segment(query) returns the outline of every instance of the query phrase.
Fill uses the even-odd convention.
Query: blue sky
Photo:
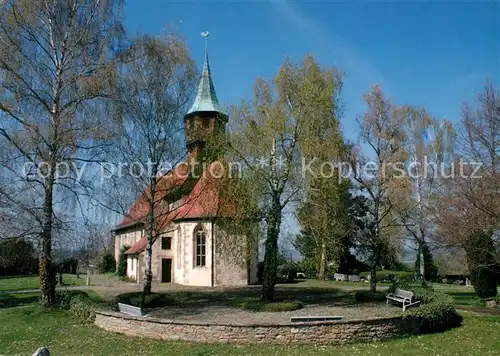
[[[323,66],[335,66],[347,72],[343,94],[346,110],[342,123],[345,134],[350,140],[356,137],[355,117],[363,112],[362,95],[374,84],[379,84],[395,103],[421,105],[437,118],[446,118],[455,122],[459,122],[461,106],[464,100],[473,100],[485,79],[500,84],[500,6],[498,1],[457,2],[443,1],[437,3],[426,1],[377,2],[373,1],[311,1],[295,2],[273,1],[205,1],[129,0],[125,8],[127,30],[154,34],[166,29],[174,29],[186,39],[192,55],[201,64],[205,47],[199,32],[206,30],[210,31],[209,50],[212,71],[218,96],[222,104],[230,104],[251,96],[253,82],[258,77],[271,78],[286,57],[299,60],[306,54],[313,54]]]
[[[125,9],[128,30],[154,34],[172,28],[184,37],[200,68],[204,53],[204,42],[199,33],[206,30],[210,31],[209,50],[212,72],[218,97],[222,104],[236,103],[242,98],[251,98],[253,81],[258,77],[271,78],[286,57],[299,61],[305,54],[313,54],[323,66],[334,66],[347,72],[342,95],[346,108],[342,124],[345,136],[354,141],[357,135],[356,116],[363,113],[364,107],[362,97],[374,84],[379,84],[387,95],[397,104],[409,104],[423,106],[438,119],[446,118],[459,124],[462,102],[473,99],[486,79],[500,86],[500,6],[498,1],[479,2],[383,1],[304,1],[298,2],[270,1],[203,1],[129,0]],[[292,217],[285,218],[285,231],[296,232],[297,226]]]

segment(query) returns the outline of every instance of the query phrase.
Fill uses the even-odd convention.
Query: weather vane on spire
[[[205,53],[207,54],[208,39],[209,33],[208,31],[203,31],[205,32],[201,32],[201,36],[205,38]]]

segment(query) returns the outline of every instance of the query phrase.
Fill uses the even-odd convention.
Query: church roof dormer
[[[208,56],[208,53],[206,53],[203,67],[202,74],[198,88],[197,94],[194,103],[186,114],[192,114],[196,112],[212,112],[223,113],[220,106],[215,90],[211,75]]]

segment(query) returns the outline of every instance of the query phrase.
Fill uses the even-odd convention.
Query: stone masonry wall
[[[382,318],[367,320],[324,322],[313,322],[293,324],[271,325],[228,325],[208,323],[179,322],[155,318],[126,316],[122,314],[113,312],[97,312],[95,322],[97,326],[107,331],[120,333],[130,336],[136,336],[164,340],[180,340],[201,343],[236,343],[245,344],[254,343],[303,344],[340,344],[358,341],[376,341],[388,339],[405,333],[401,326],[401,318]]]

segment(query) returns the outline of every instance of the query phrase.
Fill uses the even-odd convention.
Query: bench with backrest
[[[390,293],[386,296],[388,305],[390,300],[391,301],[397,302],[402,304],[403,310],[404,311],[405,311],[407,307],[418,305],[421,301],[413,301],[414,297],[414,293],[413,292],[400,289],[396,289],[394,293]]]

